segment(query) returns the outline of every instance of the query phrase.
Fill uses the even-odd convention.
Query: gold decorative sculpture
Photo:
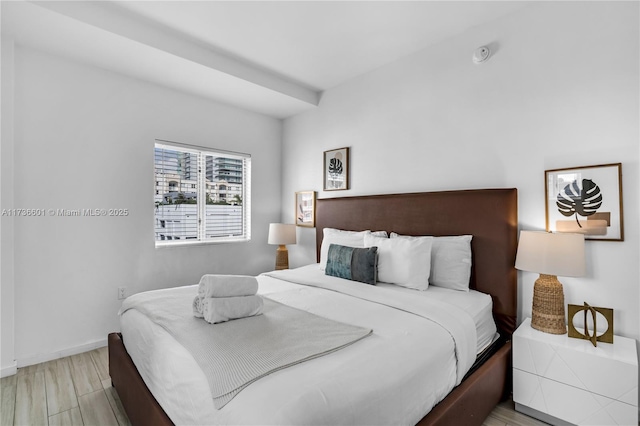
[[[613,343],[613,309],[597,307],[593,307],[585,302],[583,306],[569,304],[568,307],[569,320],[568,327],[568,336],[574,338],[579,338],[589,340],[594,346],[597,346],[597,341],[608,343]],[[606,319],[608,327],[606,331],[601,335],[597,335],[596,321],[597,313],[599,313]],[[574,316],[583,310],[584,313],[584,333],[580,333],[575,327],[573,323]],[[587,321],[588,313],[591,313],[593,325],[593,329],[590,333]]]

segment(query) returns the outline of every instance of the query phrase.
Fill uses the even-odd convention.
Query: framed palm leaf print
[[[343,190],[349,189],[349,148],[346,147],[327,151],[324,151],[324,166],[323,170],[324,188],[325,191]]]
[[[621,163],[601,165],[549,170],[545,171],[546,230],[553,232],[567,232],[584,234],[587,240],[624,241],[623,212],[622,181]]]

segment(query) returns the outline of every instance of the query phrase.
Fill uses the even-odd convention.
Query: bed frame
[[[511,336],[515,330],[517,318],[517,280],[514,266],[517,243],[517,189],[483,189],[478,190],[433,192],[319,199],[316,205],[316,242],[319,259],[322,231],[326,227],[351,230],[384,230],[409,235],[431,235],[438,236],[472,234],[473,263],[470,287],[492,295],[494,319],[502,337],[492,356],[471,374],[420,421],[418,425],[481,425],[496,404],[510,393]],[[119,332],[108,335],[109,353],[109,370],[113,385],[116,389],[132,424],[136,426],[150,425],[161,426],[173,424],[146,386],[126,350]]]

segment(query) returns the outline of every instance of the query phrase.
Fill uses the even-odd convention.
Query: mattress
[[[491,317],[491,297],[475,291],[460,292],[432,287],[424,292],[386,285],[376,286],[377,301],[366,300],[357,296],[373,290],[368,286],[332,277],[325,277],[316,264],[294,270],[289,277],[259,276],[259,293],[282,303],[338,321],[373,329],[372,335],[337,352],[278,371],[251,384],[219,411],[214,408],[207,379],[189,352],[176,341],[169,333],[138,311],[130,310],[121,315],[121,329],[125,346],[150,391],[175,424],[392,424],[415,424],[457,384],[466,371],[460,371],[460,365],[468,366],[462,359],[464,353],[474,354],[489,341],[495,330]],[[403,305],[387,306],[383,299],[389,298],[411,305],[436,303],[460,322],[449,326],[441,319],[427,319],[406,310]],[[197,285],[156,291],[184,295],[197,293]],[[455,330],[464,326],[465,339],[454,339]],[[315,287],[312,283],[328,281],[329,288]],[[354,289],[351,295],[338,291],[343,288]],[[290,282],[304,276],[305,284]]]

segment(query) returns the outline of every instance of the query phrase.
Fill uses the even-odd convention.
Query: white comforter
[[[191,355],[165,331],[139,312],[131,309],[121,316],[121,326],[126,348],[151,391],[174,423],[187,425],[234,424],[313,424],[322,425],[345,424],[369,425],[380,424],[415,424],[461,380],[476,356],[476,327],[470,315],[462,309],[444,302],[425,302],[414,293],[400,292],[326,276],[313,265],[298,270],[286,271],[259,277],[260,293],[282,303],[339,321],[373,329],[373,335],[337,352],[276,372],[248,386],[220,411],[214,408],[207,380]],[[197,285],[158,291],[197,294]],[[286,280],[306,283],[300,285]]]

